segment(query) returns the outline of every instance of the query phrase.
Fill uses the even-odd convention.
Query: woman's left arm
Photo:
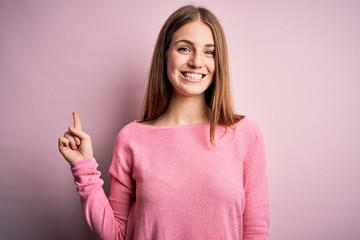
[[[255,140],[244,162],[244,176],[245,208],[243,215],[244,226],[243,231],[243,240],[249,240],[253,239],[260,240],[269,240],[269,225],[270,221],[268,191],[268,182],[266,170],[266,158],[264,141],[261,132],[257,129]]]

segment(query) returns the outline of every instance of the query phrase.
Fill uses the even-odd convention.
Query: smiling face
[[[194,21],[183,26],[175,32],[171,40],[169,48],[167,51],[167,76],[173,87],[173,94],[184,96],[199,96],[204,95],[205,91],[211,84],[214,77],[215,67],[215,49],[213,36],[211,30],[207,25],[200,21]]]

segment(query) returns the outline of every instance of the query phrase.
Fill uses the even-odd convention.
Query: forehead
[[[205,45],[214,44],[214,40],[212,32],[209,26],[204,23],[200,21],[195,21],[193,22],[187,23],[177,30],[174,34],[171,42],[174,43],[183,40],[187,40],[197,45]]]

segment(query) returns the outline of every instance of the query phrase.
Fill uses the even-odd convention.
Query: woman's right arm
[[[86,219],[91,229],[98,239],[110,240],[117,239],[124,239],[125,235],[127,216],[132,204],[129,190],[123,187],[121,183],[115,178],[111,177],[111,197],[112,201],[109,201],[102,187],[103,181],[100,177],[100,173],[97,169],[98,164],[94,158],[90,136],[82,131],[80,120],[78,113],[74,112],[73,115],[74,123],[74,127],[69,127],[68,131],[63,136],[59,138],[59,150],[66,160],[70,163],[76,186],[79,194]],[[129,199],[129,201],[120,203],[115,199]]]

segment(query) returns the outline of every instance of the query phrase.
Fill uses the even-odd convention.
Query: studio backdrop
[[[150,61],[158,32],[169,14],[179,7],[191,3],[207,7],[217,15],[225,30],[229,47],[233,96],[237,112],[252,118],[258,123],[265,137],[271,214],[271,240],[360,240],[360,147],[359,142],[360,124],[360,0],[311,0],[237,1],[233,0],[211,1],[114,1],[83,1],[1,0],[0,5],[0,229],[2,239],[93,239],[82,212],[69,167],[58,151],[57,140],[72,123],[71,112],[76,110],[80,113],[84,130],[92,136],[95,153],[105,184],[105,191],[109,193],[108,173],[115,136],[124,125],[141,117],[141,109]]]

